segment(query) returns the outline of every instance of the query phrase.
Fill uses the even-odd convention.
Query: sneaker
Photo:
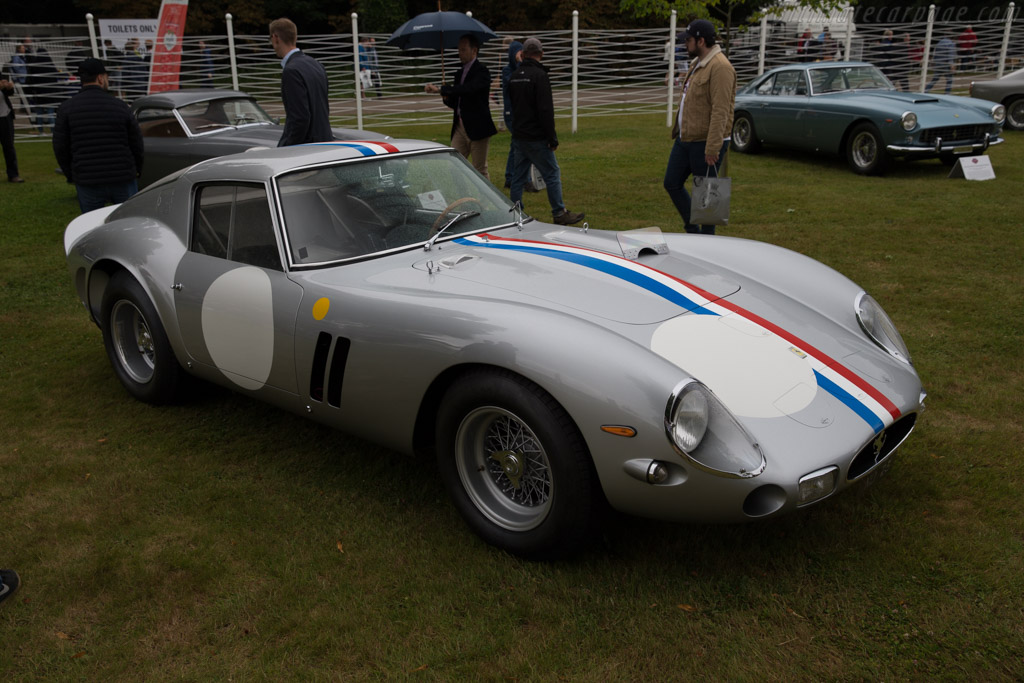
[[[26,182],[19,176],[15,176],[10,178],[9,177],[9,182],[14,183],[22,183]]]
[[[553,223],[560,225],[571,225],[580,221],[585,217],[585,213],[575,213],[563,208],[563,210],[559,213],[553,216]]]
[[[15,593],[20,585],[20,579],[15,571],[4,569],[0,571],[0,598],[0,602]]]

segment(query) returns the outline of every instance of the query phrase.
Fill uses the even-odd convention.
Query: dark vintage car
[[[242,91],[206,89],[188,89],[154,94],[138,98],[131,109],[139,121],[145,144],[145,162],[139,182],[140,189],[169,174],[203,160],[256,149],[276,147],[284,128],[277,120],[268,115],[252,97]],[[336,140],[387,140],[389,136],[358,129],[332,128]]]
[[[973,81],[970,85],[970,93],[972,97],[988,100],[999,103],[1006,107],[1006,126],[1014,130],[1024,130],[1024,69],[1020,69],[998,79],[983,81]]]
[[[1003,105],[973,98],[898,91],[876,67],[866,62],[818,62],[778,67],[756,78],[736,94],[732,147],[741,152],[756,152],[762,144],[786,148],[844,155],[854,173],[869,175],[882,174],[895,156],[910,159],[940,158],[951,164],[959,156],[983,153],[989,146],[1003,142],[1000,135],[1005,113]]]

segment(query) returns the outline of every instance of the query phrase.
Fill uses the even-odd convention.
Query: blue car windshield
[[[813,68],[809,70],[812,91],[813,95],[860,90],[895,90],[894,86],[876,67],[868,65],[850,66]]]

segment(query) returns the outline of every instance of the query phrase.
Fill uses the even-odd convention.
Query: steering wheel
[[[428,238],[434,236],[440,229],[445,217],[456,208],[466,203],[471,202],[475,203],[482,211],[483,207],[481,203],[477,198],[471,197],[463,197],[452,202],[442,211],[433,224],[428,234]]]

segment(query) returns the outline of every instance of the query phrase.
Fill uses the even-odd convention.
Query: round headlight
[[[907,111],[903,113],[901,117],[901,124],[905,131],[912,131],[917,125],[918,119],[915,113]]]
[[[700,443],[704,436],[708,423],[708,400],[704,393],[698,385],[692,384],[681,393],[671,415],[671,435],[677,447],[684,452],[692,452]]]
[[[1005,107],[1001,104],[997,104],[992,107],[991,112],[992,117],[997,123],[1001,123],[1005,120],[1006,112]]]
[[[873,341],[895,357],[909,364],[910,360],[909,351],[894,324],[881,307],[872,297],[862,291],[855,302],[856,314],[858,321],[864,331]]]

